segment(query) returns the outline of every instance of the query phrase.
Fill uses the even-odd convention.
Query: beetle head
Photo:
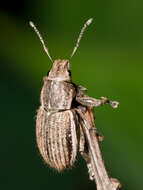
[[[55,60],[51,69],[48,75],[48,79],[51,80],[60,80],[71,81],[70,65],[69,60],[62,60],[58,59],[60,60]]]

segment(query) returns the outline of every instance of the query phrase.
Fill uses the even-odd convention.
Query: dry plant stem
[[[101,152],[99,147],[98,140],[96,136],[95,130],[93,130],[93,128],[86,119],[84,115],[81,110],[78,110],[78,112],[82,120],[83,125],[82,125],[84,133],[85,133],[87,140],[87,141],[89,145],[89,156],[91,160],[92,167],[94,174],[94,181],[96,182],[97,186],[97,190],[117,190],[117,187],[113,186],[109,178],[103,162]]]
[[[89,152],[89,156],[91,159],[91,167],[93,168],[94,176],[94,180],[97,186],[97,190],[103,190],[102,183],[102,182],[99,175],[98,171],[94,163],[94,162],[90,149]]]
[[[90,130],[90,137],[92,145],[94,148],[95,154],[93,154],[91,153],[91,154],[93,161],[91,162],[96,163],[97,171],[99,175],[101,184],[97,184],[97,188],[101,186],[102,188],[100,189],[107,190],[111,190],[116,189],[112,187],[112,183],[111,183],[105,168],[104,163],[102,159],[102,157],[99,146],[97,138],[93,130]],[[91,150],[89,151],[91,152]]]

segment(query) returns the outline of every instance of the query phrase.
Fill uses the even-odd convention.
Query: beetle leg
[[[80,85],[76,87],[79,89],[77,90],[82,91],[87,91],[87,88],[84,87]]]
[[[89,130],[93,130],[99,142],[102,142],[104,140],[104,136],[100,133],[99,133],[95,127],[93,127]]]
[[[93,107],[87,107],[79,106],[78,109],[79,109],[83,112],[81,113],[84,113],[84,117],[86,117],[86,118],[90,124],[91,127],[90,130],[93,130],[99,142],[102,142],[104,140],[104,136],[100,133],[98,132],[96,127],[95,124],[95,119]]]
[[[76,97],[76,101],[81,104],[85,106],[96,107],[98,107],[105,104],[110,104],[113,108],[117,108],[119,103],[120,102],[114,101],[112,101],[105,97],[101,97],[101,99],[97,99],[90,97],[85,94],[80,90],[79,90]]]

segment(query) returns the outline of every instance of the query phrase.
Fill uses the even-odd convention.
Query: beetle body
[[[41,93],[41,105],[38,111],[36,123],[36,131],[37,143],[41,154],[47,164],[59,171],[68,168],[72,166],[75,160],[77,153],[78,147],[77,128],[79,124],[78,121],[78,117],[73,107],[73,100],[76,95],[76,90],[75,85],[72,84],[69,69],[69,64],[68,60],[56,60],[54,63],[52,68],[48,75],[49,76],[44,77],[44,84]]]

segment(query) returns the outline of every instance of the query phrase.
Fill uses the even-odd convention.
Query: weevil
[[[60,59],[53,61],[41,35],[36,27],[33,22],[30,22],[30,26],[33,27],[38,36],[39,37],[45,51],[53,63],[52,67],[47,76],[44,77],[44,84],[41,91],[40,101],[41,103],[39,110],[38,108],[36,123],[36,134],[37,144],[40,152],[45,162],[51,167],[59,171],[72,167],[76,159],[77,153],[79,151],[86,161],[89,172],[90,179],[95,179],[98,187],[98,178],[102,178],[106,177],[106,173],[98,171],[97,164],[101,164],[96,157],[102,156],[96,154],[96,148],[91,140],[92,136],[94,140],[102,140],[102,136],[98,134],[94,124],[94,116],[93,107],[97,107],[106,104],[110,104],[113,108],[117,108],[119,102],[111,101],[107,98],[96,99],[86,95],[86,88],[79,86],[72,82],[69,60],[62,60]],[[92,18],[86,22],[82,28],[75,46],[71,55],[71,57],[75,54],[82,36],[87,26],[92,22]],[[111,185],[111,181],[105,180],[109,182],[102,185],[103,189],[104,190],[104,186]],[[95,173],[99,173],[96,177]],[[115,188],[111,188],[114,190]]]

